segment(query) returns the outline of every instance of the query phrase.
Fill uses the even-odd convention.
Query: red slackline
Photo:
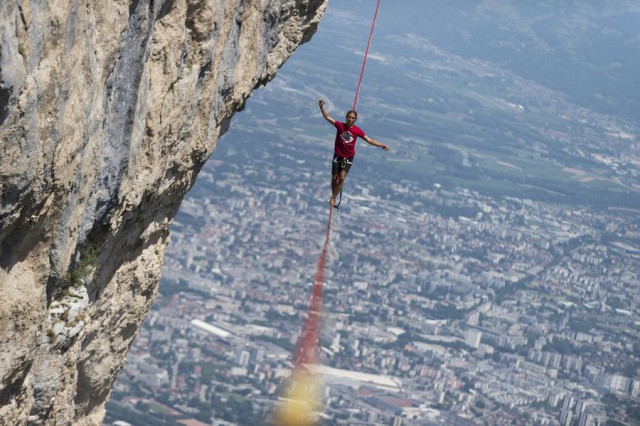
[[[298,341],[298,345],[294,361],[294,367],[297,368],[304,364],[317,364],[317,344],[319,340],[321,321],[322,299],[323,286],[327,252],[331,234],[331,225],[333,206],[330,210],[325,240],[320,258],[317,265],[315,279],[312,291],[311,301],[308,310],[308,314]]]
[[[355,110],[357,103],[364,72],[368,56],[370,46],[376,22],[379,7],[380,3],[380,0],[378,0],[377,3],[372,24],[368,41],[361,70],[352,109]]]
[[[312,290],[312,294],[307,317],[300,335],[298,339],[296,351],[294,358],[294,369],[298,369],[302,364],[316,364],[318,356],[318,343],[320,334],[324,272],[326,261],[327,251],[331,235],[331,223],[333,211],[332,205],[329,212],[329,218],[325,240],[320,258],[317,265],[315,279]],[[356,91],[353,106],[354,111],[357,103],[364,72],[377,17],[380,1],[381,0],[377,0],[377,3],[363,62]]]

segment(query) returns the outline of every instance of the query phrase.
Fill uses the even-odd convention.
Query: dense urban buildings
[[[511,198],[498,201],[467,190],[449,190],[436,184],[427,189],[413,188],[409,182],[376,181],[376,196],[365,186],[351,187],[334,227],[332,258],[327,271],[322,352],[323,363],[340,370],[379,376],[360,381],[345,373],[325,374],[325,412],[335,424],[348,419],[366,424],[387,424],[397,418],[408,424],[455,424],[454,417],[467,424],[604,424],[602,419],[638,419],[640,344],[637,332],[640,295],[638,271],[640,224],[623,213],[591,210]],[[318,175],[301,181],[292,191],[274,190],[267,183],[276,176],[266,166],[268,155],[252,164],[247,155],[242,175],[233,161],[219,160],[201,174],[202,185],[185,202],[174,229],[159,299],[132,348],[126,368],[114,390],[113,405],[144,413],[153,412],[175,420],[189,414],[211,424],[213,417],[243,425],[267,416],[276,403],[281,385],[290,373],[291,356],[306,310],[328,206],[315,198]],[[282,168],[281,181],[295,181],[296,171]],[[399,194],[400,202],[382,194]]]

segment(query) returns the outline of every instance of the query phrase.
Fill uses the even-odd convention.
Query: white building
[[[469,346],[475,349],[479,348],[481,340],[482,334],[483,333],[479,330],[475,329],[468,329],[465,333],[465,343]]]

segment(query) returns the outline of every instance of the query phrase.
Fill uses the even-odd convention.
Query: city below
[[[510,424],[571,425],[639,424],[640,364],[638,268],[640,225],[629,212],[545,203],[524,198],[491,198],[469,190],[444,187],[435,181],[426,189],[410,181],[371,179],[356,165],[335,220],[326,274],[321,351],[322,365],[316,371],[323,383],[321,416],[323,424],[488,425]],[[221,145],[184,203],[174,225],[158,299],[130,351],[127,364],[113,390],[105,424],[268,424],[291,371],[292,354],[308,307],[312,282],[328,219],[328,178],[323,166],[292,159],[286,148]],[[378,153],[361,148],[363,159]]]

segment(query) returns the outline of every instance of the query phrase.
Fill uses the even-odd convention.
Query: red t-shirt
[[[354,125],[347,129],[345,123],[337,121],[336,120],[334,125],[337,129],[334,150],[338,156],[346,158],[351,158],[355,156],[355,145],[357,137],[364,138],[365,134],[363,130]]]

